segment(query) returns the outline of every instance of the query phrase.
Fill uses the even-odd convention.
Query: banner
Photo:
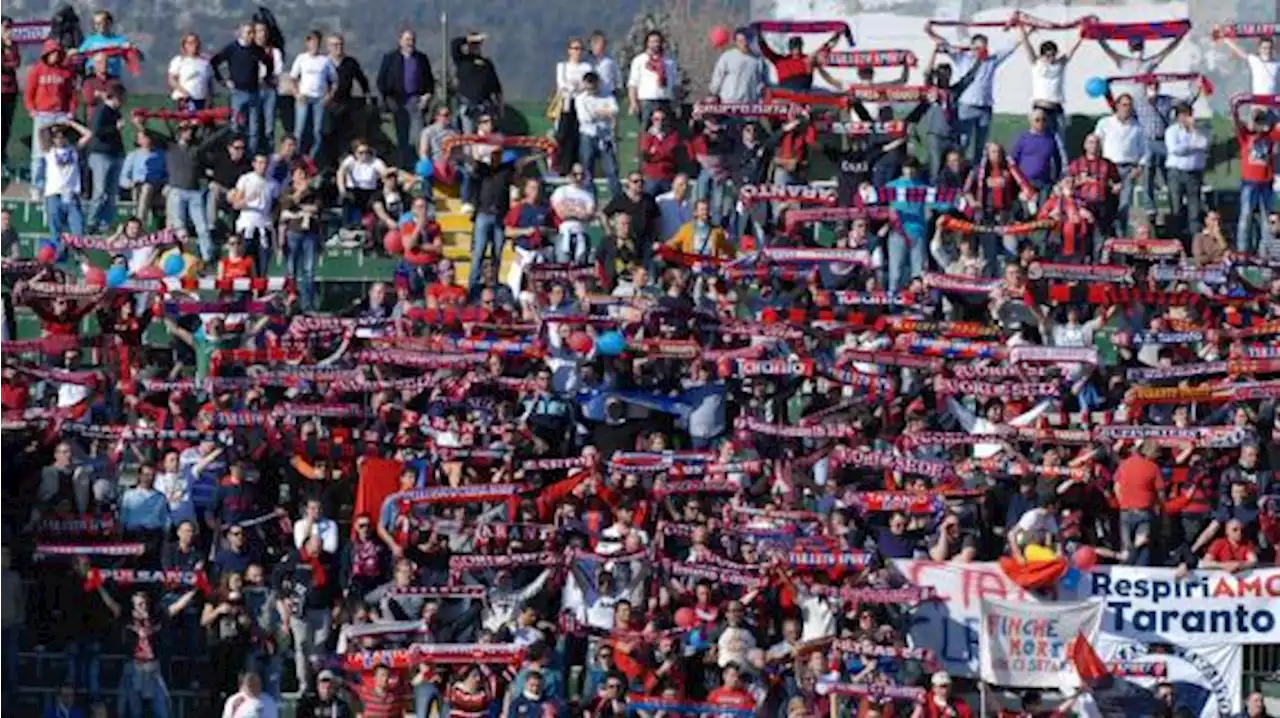
[[[1257,569],[1234,574],[1223,571],[1194,571],[1179,580],[1172,568],[1110,566],[1083,573],[1075,596],[1065,596],[1081,600],[1102,599],[1105,604],[1102,634],[1141,643],[1168,643],[1185,646],[1236,644],[1280,644],[1280,568]],[[948,593],[939,586],[942,596]]]
[[[1005,687],[1055,689],[1080,687],[1081,680],[1068,649],[1078,634],[1091,641],[1095,640],[1101,620],[1102,605],[1100,601],[1079,602],[1031,603],[993,599],[981,599],[982,622],[979,634],[980,677],[988,683]]]
[[[910,646],[930,650],[948,673],[958,677],[977,677],[979,669],[979,631],[981,623],[981,603],[983,599],[995,598],[1030,604],[1038,603],[1038,599],[1011,581],[996,563],[947,563],[922,560],[898,559],[893,561],[894,566],[912,585],[932,587],[941,599],[920,604],[911,614]]]
[[[1194,718],[1218,718],[1243,711],[1241,692],[1243,647],[1239,645],[1224,645],[1189,648],[1169,645],[1164,652],[1151,652],[1148,647],[1103,636],[1095,646],[1115,678],[1108,686],[1096,688],[1091,696],[1083,697],[1079,706],[1081,718],[1120,718],[1156,714],[1155,691],[1157,684],[1167,682],[1173,685],[1175,714],[1184,710]]]

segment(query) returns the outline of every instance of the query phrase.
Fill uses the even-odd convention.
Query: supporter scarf
[[[1138,347],[1149,344],[1162,345],[1182,345],[1199,344],[1206,340],[1205,332],[1200,331],[1185,331],[1181,332],[1138,332],[1132,333],[1118,332],[1112,336],[1112,342],[1118,346],[1131,346]]]
[[[115,516],[111,514],[85,515],[69,517],[50,517],[42,518],[35,524],[36,533],[40,535],[67,535],[72,536],[89,534],[94,535],[98,534],[105,535],[114,534],[118,527]]]
[[[739,482],[718,480],[678,480],[665,482],[655,487],[652,491],[657,498],[676,495],[734,495],[743,489]]]
[[[179,441],[196,442],[216,437],[216,432],[191,429],[169,429],[128,425],[94,425],[74,423],[63,424],[63,430],[89,440],[102,440],[132,442],[160,442]]]
[[[1269,358],[1267,359],[1233,359],[1228,362],[1228,373],[1233,376],[1252,374],[1271,374],[1280,373],[1280,358]]]
[[[975,322],[953,321],[931,321],[903,316],[885,316],[883,320],[883,328],[894,334],[925,334],[940,335],[948,338],[967,339],[994,338],[999,336],[1001,332],[1000,327]]]
[[[1228,274],[1225,269],[1218,267],[1206,267],[1202,268],[1164,265],[1151,267],[1148,273],[1149,278],[1158,282],[1195,282],[1216,285],[1225,284],[1228,280]]]
[[[414,489],[393,494],[386,501],[396,501],[405,504],[455,504],[500,502],[511,499],[531,490],[531,485],[523,483],[509,483],[462,486],[458,487],[431,487]]]
[[[816,61],[820,64],[830,67],[846,68],[915,66],[918,61],[913,52],[909,50],[826,51],[817,52]]]
[[[465,448],[458,448],[438,447],[435,452],[439,459],[446,462],[470,460],[491,461],[502,461],[511,455],[511,450],[497,449]]]
[[[87,299],[98,299],[105,295],[106,291],[104,288],[75,284],[71,284],[42,281],[29,281],[22,285],[24,294],[28,296],[50,298]]]
[[[952,473],[952,466],[945,462],[898,455],[890,452],[870,450],[862,447],[854,448],[839,446],[829,456],[829,465],[833,467],[845,465],[850,465],[868,469],[892,471],[924,476],[936,479],[945,478]]]
[[[379,329],[385,327],[390,320],[374,317],[367,317],[349,318],[329,316],[300,315],[295,317],[291,320],[287,333],[296,336],[305,336],[310,334],[323,332],[338,333],[348,332],[360,329]]]
[[[560,556],[553,552],[532,552],[509,554],[455,554],[449,557],[449,570],[452,576],[468,571],[492,569],[506,570],[514,568],[532,566],[557,566],[561,564]]]
[[[609,460],[611,468],[629,467],[668,466],[678,463],[710,462],[715,460],[716,453],[708,451],[675,451],[653,452],[630,452],[620,451],[614,453]]]
[[[818,222],[851,222],[857,219],[866,219],[870,221],[893,221],[894,216],[890,208],[881,206],[841,207],[825,206],[823,207],[808,207],[789,209],[785,215],[785,230],[789,235],[797,225]]]
[[[802,569],[864,568],[872,562],[872,555],[861,551],[853,551],[831,552],[794,549],[786,555],[786,563],[792,567]]]
[[[1163,258],[1184,256],[1184,248],[1179,240],[1159,239],[1112,238],[1104,242],[1101,254],[1101,261],[1105,264],[1109,262],[1111,254],[1119,254],[1143,258]]]
[[[1135,23],[1104,23],[1094,19],[1081,25],[1081,38],[1097,40],[1132,40],[1136,39],[1149,40],[1180,38],[1191,30],[1191,22],[1187,20]]]
[[[168,316],[176,317],[211,314],[221,315],[232,314],[249,314],[257,316],[284,316],[281,307],[274,302],[268,301],[238,299],[236,300],[207,301],[165,301],[159,306],[162,313]]]
[[[900,604],[907,605],[938,599],[935,589],[928,586],[909,586],[898,588],[874,588],[870,587],[854,588],[812,584],[804,588],[806,592],[855,604],[886,605]],[[927,649],[909,649],[905,647],[882,646],[866,641],[858,641],[854,639],[845,639],[834,642],[832,649],[846,653],[859,653],[870,656],[896,657],[911,660],[923,660],[932,655]],[[909,655],[897,655],[898,650],[908,654],[919,654],[919,659]],[[848,648],[839,646],[844,642]]]
[[[1231,38],[1253,38],[1274,37],[1280,34],[1280,24],[1274,23],[1237,23],[1233,24],[1214,24],[1212,31],[1212,39],[1217,40],[1224,37]]]
[[[1126,371],[1126,378],[1131,382],[1141,384],[1159,381],[1179,380],[1184,378],[1224,374],[1228,373],[1229,361],[1218,361],[1145,368],[1131,368]]]
[[[398,596],[412,596],[430,600],[439,599],[483,599],[487,594],[487,587],[478,585],[450,585],[439,586],[420,586],[390,587],[387,591],[387,595]]]
[[[1015,439],[1019,441],[1067,444],[1089,444],[1093,439],[1090,431],[1034,426],[1014,426],[1005,424],[998,427],[996,438]]]
[[[756,322],[746,322],[734,320],[723,321],[717,328],[717,331],[724,334],[741,335],[748,336],[754,339],[763,338],[789,341],[802,340],[805,336],[804,330],[797,326],[793,326],[774,324],[764,324]]]
[[[889,85],[852,85],[845,88],[845,92],[855,101],[883,103],[915,103],[924,102],[945,103],[949,101],[950,93],[945,89],[933,86]]]
[[[1244,357],[1253,360],[1263,360],[1280,359],[1280,346],[1276,346],[1256,344],[1250,344],[1237,347],[1233,346],[1231,352],[1232,356]]]
[[[524,471],[557,471],[578,468],[588,468],[595,464],[596,459],[588,457],[569,457],[565,458],[547,458],[527,459],[522,462],[521,467]]]
[[[298,560],[300,564],[304,564],[311,569],[311,580],[312,584],[315,589],[321,589],[328,583],[328,572],[320,557],[319,553],[311,554],[304,545],[300,550]]]
[[[1001,283],[999,279],[993,279],[975,278],[962,275],[955,275],[926,272],[923,277],[926,287],[940,292],[961,294],[980,295],[986,296]]]
[[[524,649],[516,644],[462,644],[416,643],[406,648],[357,651],[346,653],[343,664],[345,669],[352,672],[368,672],[380,666],[386,666],[394,670],[402,670],[427,665],[461,665],[492,664],[519,665],[524,659]]]
[[[739,191],[739,200],[748,207],[758,202],[792,202],[833,206],[837,204],[838,198],[834,188],[807,185],[759,184],[745,184]]]
[[[1253,432],[1241,427],[1229,426],[1191,427],[1183,428],[1159,425],[1143,425],[1133,426],[1109,425],[1095,428],[1094,432],[1098,440],[1107,442],[1122,441],[1152,441],[1164,446],[1178,446],[1189,444],[1204,448],[1236,448],[1253,437]]]
[[[1179,82],[1200,82],[1205,83],[1205,94],[1212,95],[1214,89],[1212,84],[1207,77],[1199,73],[1152,72],[1144,74],[1121,76],[1114,76],[1106,78],[1107,83],[1123,82],[1147,85],[1158,85]]]
[[[211,356],[211,364],[216,368],[225,363],[254,364],[283,363],[295,363],[303,361],[306,357],[306,352],[298,350],[274,347],[259,349],[223,349],[215,350]]]
[[[896,138],[905,136],[909,131],[909,126],[905,121],[895,120],[887,121],[842,121],[818,124],[825,131],[848,137],[875,137]]]
[[[784,121],[791,118],[797,106],[787,104],[740,102],[701,102],[695,104],[692,109],[692,117],[696,120],[707,116],[720,117],[749,118],[770,118]]]
[[[180,588],[188,590],[197,590],[209,595],[212,589],[204,572],[200,571],[131,569],[109,569],[91,568],[86,575],[82,588],[87,592],[96,591],[109,581],[120,586],[132,586],[140,584],[149,584],[162,585],[171,590]]]
[[[830,695],[854,697],[868,697],[874,699],[889,699],[922,702],[927,698],[928,692],[924,688],[908,686],[861,683],[834,682],[821,679],[817,684],[816,689],[819,695]]]
[[[492,522],[474,523],[469,522],[461,527],[472,532],[477,542],[486,543],[494,542],[504,544],[513,541],[547,541],[557,533],[557,527],[549,524],[535,524],[518,522],[510,523],[503,522],[499,523]],[[444,522],[436,521],[431,524],[433,528],[439,528]],[[452,522],[458,524],[463,522]]]
[[[813,359],[804,359],[793,357],[783,359],[740,359],[733,363],[731,376],[741,378],[763,376],[809,377],[814,376],[816,365]]]
[[[1050,467],[1031,463],[1026,461],[995,456],[987,459],[972,459],[961,461],[956,472],[963,474],[978,472],[990,475],[999,475],[1012,477],[1039,476],[1055,481],[1065,479],[1084,480],[1091,474],[1086,467]]]
[[[369,637],[374,637],[419,634],[430,633],[430,627],[421,619],[400,621],[383,621],[360,624],[348,624],[341,629],[348,642]]]
[[[6,281],[14,281],[27,280],[46,271],[49,265],[34,259],[14,259],[0,258],[0,266],[3,272],[3,276]]]
[[[136,76],[141,74],[141,66],[142,54],[140,50],[130,46],[117,45],[100,47],[68,57],[67,62],[73,65],[83,65],[97,56],[116,57],[123,58],[126,67],[130,74]]]
[[[132,111],[132,116],[140,120],[157,119],[171,122],[188,123],[204,126],[218,126],[225,125],[231,118],[233,110],[229,107],[190,111],[163,109],[153,109],[137,108]]]
[[[82,236],[66,233],[62,234],[62,240],[68,247],[85,250],[100,250],[115,254],[140,249],[168,245],[177,243],[176,235],[172,229],[165,229],[160,231],[135,238],[128,238],[122,234],[112,237],[102,237]]]
[[[1119,283],[1133,283],[1133,272],[1131,268],[1106,265],[1093,265],[1046,262],[1037,261],[1028,266],[1027,275],[1031,281],[1047,280]]]
[[[632,695],[625,701],[628,713],[635,711],[650,715],[662,714],[667,715],[706,716],[715,716],[719,718],[752,718],[758,714],[754,709],[724,707],[717,704],[675,700],[660,697]]]
[[[980,342],[961,339],[952,339],[925,337],[915,334],[902,334],[895,339],[895,350],[925,356],[938,356],[949,359],[991,359],[1002,360],[1008,351],[1004,346],[988,342]]]
[[[655,74],[658,87],[666,89],[668,82],[666,62],[666,58],[663,52],[660,50],[656,52],[650,51],[646,52],[646,69]]]
[[[101,381],[101,376],[97,371],[85,370],[70,370],[19,365],[15,364],[11,367],[19,372],[34,377],[39,380],[57,383],[65,383],[91,387],[97,386]]]
[[[735,420],[735,428],[739,431],[743,431],[771,436],[789,438],[812,438],[816,439],[849,438],[855,436],[858,432],[851,426],[840,426],[822,425],[801,427],[769,423],[752,417],[740,416]]]
[[[553,157],[557,149],[557,144],[553,139],[546,137],[516,136],[506,136],[498,134],[479,135],[475,134],[459,134],[446,137],[441,144],[441,154],[447,157],[457,148],[474,144],[493,145],[508,149],[529,150]]]
[[[847,492],[842,499],[845,504],[856,508],[863,513],[903,512],[910,514],[932,514],[945,508],[945,501],[941,496],[930,493],[921,493],[901,491],[870,491],[866,492]]]
[[[1097,365],[1099,361],[1098,350],[1093,347],[1060,347],[1024,345],[1012,348],[1009,352],[1009,360],[1012,364],[1039,363],[1059,364],[1064,363],[1075,363],[1093,365]]]
[[[599,270],[595,264],[583,265],[548,263],[541,263],[529,266],[525,270],[535,283],[542,283],[560,281],[572,281],[582,279],[589,279],[597,277]]]
[[[922,370],[932,372],[942,371],[945,362],[941,359],[891,351],[870,351],[850,349],[841,349],[837,357],[837,364],[852,363],[872,364],[878,366]]]
[[[794,35],[815,34],[829,34],[842,33],[849,42],[853,45],[853,36],[849,25],[845,21],[791,20],[761,20],[753,23],[752,27],[756,33],[770,33]]]
[[[967,235],[984,234],[992,234],[1004,236],[1025,236],[1035,232],[1054,229],[1061,223],[1057,220],[1045,219],[999,225],[974,223],[951,215],[945,215],[938,219],[944,231]]]
[[[824,365],[821,369],[823,375],[843,385],[865,389],[871,396],[891,399],[895,390],[892,379],[884,376],[864,374],[854,369],[843,369],[828,365]]]
[[[36,546],[34,553],[40,556],[96,556],[119,557],[131,557],[144,555],[146,548],[145,544],[140,542],[91,544],[65,543],[43,543]]]
[[[1000,438],[985,434],[971,434],[963,432],[920,431],[905,434],[901,437],[904,447],[911,448],[925,446],[949,449],[959,446],[968,446],[998,442]]]
[[[702,360],[710,362],[718,362],[752,358],[758,358],[770,348],[767,344],[754,344],[744,347],[736,348],[706,349],[702,350]]]
[[[719,276],[732,283],[765,283],[775,280],[808,284],[816,273],[813,267],[800,264],[790,265],[762,265],[751,267],[725,267],[718,272]],[[850,262],[842,262],[843,265],[855,264],[865,266],[870,262],[869,258],[858,254],[866,255],[858,250],[853,250],[858,261]],[[711,274],[716,272],[705,272]]]
[[[860,250],[848,249],[796,248],[773,247],[764,249],[761,253],[762,257],[772,262],[783,264],[794,263],[808,264],[813,263],[861,264],[865,266],[869,265],[864,252]]]
[[[652,357],[691,360],[700,358],[702,354],[702,346],[695,340],[673,340],[657,338],[642,338],[628,341],[628,348],[636,352]]]
[[[934,654],[929,649],[875,644],[870,641],[855,639],[835,639],[831,644],[831,649],[839,654],[892,658],[903,660],[930,661],[934,660]],[[907,587],[896,589],[876,589],[870,588],[842,589],[840,594],[867,595],[868,599],[854,598],[848,599],[860,603],[892,604],[897,603],[908,604],[937,599],[936,591],[930,587]],[[900,600],[895,600],[895,596],[902,596]]]
[[[995,381],[1012,379],[1025,380],[1042,380],[1050,377],[1058,370],[1054,367],[1038,366],[1024,363],[1015,365],[959,365],[947,367],[951,374],[958,379],[978,379],[986,381]]]
[[[165,277],[160,281],[167,290],[238,292],[293,292],[295,288],[293,277],[275,277],[240,278],[190,277]],[[299,319],[316,317],[296,317],[295,321]]]
[[[941,188],[929,186],[899,187],[886,187],[876,188],[869,185],[860,188],[857,199],[867,205],[912,204],[945,205],[960,206],[965,200],[963,192],[955,188]]]
[[[675,561],[666,561],[667,570],[671,576],[678,578],[685,578],[697,581],[705,579],[719,584],[737,586],[747,588],[755,588],[767,583],[767,578],[745,571],[730,569],[709,565],[693,564]]]
[[[404,349],[362,349],[354,355],[356,363],[362,365],[389,365],[422,369],[461,368],[481,365],[488,359],[488,353],[444,354],[436,354]]]
[[[1130,390],[1126,397],[1127,403],[1136,409],[1148,404],[1162,404],[1218,403],[1225,402],[1264,400],[1270,398],[1280,397],[1280,381],[1271,381],[1219,386],[1210,385],[1191,387],[1137,387]]]
[[[1016,11],[1006,27],[1011,28],[1020,25],[1042,30],[1066,30],[1075,28],[1091,22],[1096,22],[1098,18],[1092,15],[1080,17],[1068,22],[1053,22],[1037,18],[1023,11]]]

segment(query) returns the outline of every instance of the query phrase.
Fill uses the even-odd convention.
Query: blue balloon
[[[1066,572],[1060,580],[1061,587],[1066,590],[1071,591],[1075,590],[1079,584],[1081,577],[1081,572],[1074,566],[1069,566]]]
[[[611,331],[597,337],[595,344],[597,354],[601,356],[616,356],[621,354],[625,351],[627,343],[625,338],[618,331]]]
[[[127,267],[120,265],[114,265],[107,270],[106,275],[106,283],[109,288],[116,288],[122,285],[128,280],[129,274]]]
[[[1108,82],[1103,78],[1094,76],[1088,79],[1085,84],[1085,90],[1088,95],[1093,98],[1100,98],[1106,95],[1108,88]]]
[[[181,275],[186,270],[186,262],[182,255],[176,252],[167,256],[163,262],[162,269],[167,276],[173,277]]]

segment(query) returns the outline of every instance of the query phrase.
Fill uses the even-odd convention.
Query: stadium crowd
[[[128,110],[129,69],[148,63],[104,10],[75,45],[4,19],[4,149],[20,101],[32,119],[31,196],[43,203],[50,237],[25,254],[4,216],[4,712],[17,711],[19,648],[62,653],[68,672],[47,716],[169,716],[170,656],[206,657],[207,673],[187,678],[225,718],[272,718],[295,690],[299,718],[612,716],[959,717],[978,713],[927,652],[908,643],[913,608],[936,597],[895,571],[895,559],[1030,561],[1090,553],[1105,563],[1235,571],[1277,563],[1280,448],[1280,222],[1274,202],[1280,75],[1273,34],[1220,33],[1252,77],[1252,92],[1231,105],[1240,152],[1237,216],[1202,196],[1211,139],[1192,113],[1204,78],[1157,70],[1180,36],[1160,33],[1116,49],[1089,19],[1060,27],[1015,14],[1018,43],[999,49],[978,33],[962,48],[928,26],[936,50],[922,63],[905,51],[836,49],[852,40],[844,23],[758,23],[733,34],[703,97],[682,97],[681,67],[655,31],[627,67],[615,62],[604,33],[569,40],[555,71],[554,138],[501,135],[504,93],[481,32],[453,39],[454,101],[407,29],[370,77],[337,36],[308,31],[293,58],[270,17],[244,24],[229,42],[188,33],[166,70],[171,109]],[[1064,89],[1076,47],[1101,40],[1122,74],[1091,89],[1113,108],[1078,147],[1065,136]],[[397,269],[350,307],[325,306],[315,281],[318,257],[340,245],[398,258]],[[987,141],[1001,64],[1020,51],[1032,61],[1028,126],[1009,147]],[[465,282],[448,253],[433,193],[456,191],[474,230]],[[1008,716],[1070,715],[1074,695],[1053,704],[1028,691]],[[622,113],[640,117],[636,163],[619,157]],[[127,655],[119,687],[98,680],[104,651]],[[835,187],[809,183],[822,157],[836,167]],[[1149,715],[1178,716],[1173,694],[1162,690]],[[1047,29],[1076,33],[1066,49],[1035,37]],[[39,336],[17,331],[21,308],[39,318]],[[844,87],[829,69],[857,67],[858,83]],[[813,53],[801,35],[831,36]],[[168,345],[146,341],[162,323]],[[1244,715],[1266,714],[1255,694]]]

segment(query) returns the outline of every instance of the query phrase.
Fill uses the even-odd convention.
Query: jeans
[[[71,642],[66,648],[67,668],[67,683],[87,691],[91,698],[98,698],[101,694],[100,675],[100,659],[102,652],[101,641],[91,639]]]
[[[1059,107],[1055,109],[1044,109],[1046,120],[1045,131],[1050,133],[1053,137],[1059,153],[1060,171],[1064,171],[1070,162],[1065,143],[1066,119],[1064,110]]]
[[[929,157],[929,175],[930,181],[936,184],[938,175],[944,164],[946,154],[957,146],[953,138],[940,135],[928,134],[927,139],[927,145]]]
[[[982,156],[989,134],[993,111],[991,107],[982,107],[960,104],[957,115],[959,122],[959,143],[961,151],[966,155],[966,159],[970,166],[976,166]]]
[[[1167,148],[1162,140],[1148,140],[1146,145],[1147,149],[1145,157],[1143,194],[1144,208],[1149,216],[1157,215],[1156,186],[1156,178],[1158,174],[1166,189],[1170,188],[1168,173],[1165,168],[1165,162],[1167,158]]]
[[[672,182],[668,180],[651,179],[647,178],[643,180],[643,191],[647,194],[655,198],[671,189]]]
[[[255,651],[251,658],[253,668],[258,672],[262,679],[264,692],[270,695],[279,701],[282,691],[283,654],[278,651],[273,654]]]
[[[1153,515],[1150,510],[1122,510],[1120,515],[1121,521],[1121,536],[1122,548],[1129,553],[1128,565],[1149,565],[1149,558],[1154,527]],[[1135,538],[1139,528],[1145,525],[1147,529],[1147,543],[1141,550],[1135,549]]]
[[[923,227],[910,224],[903,224],[903,232],[893,231],[888,236],[888,287],[891,292],[900,292],[913,277],[922,276],[925,267],[928,244]]]
[[[578,223],[565,223],[561,228],[554,242],[553,262],[563,264],[567,263],[577,266],[581,266],[587,264],[589,254],[590,240]]]
[[[238,233],[245,241],[245,253],[254,260],[254,265],[256,276],[267,276],[271,264],[272,240],[272,231],[268,228],[249,228]]]
[[[616,147],[615,143],[612,138],[601,138],[585,135],[579,135],[579,160],[584,169],[585,179],[594,194],[594,168],[598,159],[603,166],[611,197],[617,197],[623,192],[619,174]]]
[[[417,97],[403,98],[389,98],[388,101],[394,121],[397,145],[400,156],[401,167],[412,168],[416,163],[417,156],[415,143],[423,128],[423,112],[419,106]]]
[[[120,176],[124,161],[122,156],[95,152],[88,155],[87,162],[92,179],[92,191],[87,219],[87,224],[91,233],[96,232],[103,225],[109,227],[114,224],[116,217],[116,206]]]
[[[51,241],[59,241],[63,234],[69,232],[76,235],[84,235],[85,225],[79,197],[75,196],[65,197],[56,195],[45,198],[45,208],[46,220],[49,224]]]
[[[258,152],[269,154],[274,151],[275,144],[274,142],[276,122],[276,109],[278,97],[274,88],[264,88],[259,92],[262,115],[262,139]]]
[[[327,642],[331,619],[329,611],[322,610],[306,610],[302,616],[291,616],[290,625],[295,651],[295,668],[300,691],[305,693],[310,686],[310,657]]]
[[[263,101],[263,93],[256,91],[252,92],[232,89],[229,103],[233,111],[233,121],[241,132],[246,131],[247,123],[247,150],[251,156],[259,151],[259,145],[261,129]]]
[[[1201,192],[1204,172],[1173,169],[1167,171],[1167,185],[1169,192],[1173,217],[1181,229],[1182,236],[1189,238],[1201,232],[1202,224]]]
[[[1269,247],[1273,241],[1266,217],[1274,208],[1274,189],[1272,183],[1242,182],[1239,195],[1239,212],[1236,239],[1236,250],[1243,253],[1251,253]],[[1260,244],[1254,244],[1252,237],[1252,226],[1255,216],[1261,215],[1258,221],[1260,236]]]
[[[430,713],[433,704],[440,704],[444,701],[441,693],[435,684],[429,681],[425,681],[413,687],[414,699],[414,718],[426,718]],[[443,706],[440,706],[440,714],[444,713]]]
[[[1129,163],[1116,165],[1121,178],[1121,188],[1118,196],[1112,231],[1114,237],[1124,237],[1128,235],[1129,219],[1130,210],[1132,205],[1134,191],[1134,171],[1139,166]]]
[[[117,717],[122,718],[144,718],[143,701],[150,703],[153,718],[169,718],[169,694],[158,665],[153,662],[149,669],[143,669],[134,661],[130,661],[125,664],[117,700]]]
[[[695,199],[708,202],[712,225],[723,226],[725,194],[727,179],[717,179],[712,171],[702,168],[696,180],[695,187]]]
[[[474,219],[474,230],[471,257],[471,265],[468,280],[469,291],[475,291],[480,281],[487,252],[495,264],[500,264],[504,242],[502,219],[498,215],[486,212],[478,212]]]
[[[14,715],[17,709],[18,699],[19,668],[20,626],[15,626],[10,628],[5,628],[0,636],[0,648],[3,652],[3,673],[0,705],[5,715]]]
[[[314,232],[295,232],[291,231],[286,234],[287,264],[288,274],[294,278],[299,290],[301,309],[305,312],[315,311],[315,275],[318,259],[319,235]]]
[[[207,212],[205,192],[198,189],[184,189],[168,187],[166,199],[166,223],[168,227],[177,231],[185,232],[189,220],[194,227],[197,238],[199,253],[204,263],[210,263],[216,260],[216,253],[212,240]]]
[[[294,125],[295,135],[297,139],[299,151],[306,152],[314,159],[319,153],[322,145],[323,122],[325,113],[325,106],[322,98],[306,98],[300,97],[295,100]],[[308,130],[308,122],[310,122],[310,130]]]
[[[773,183],[779,185],[794,185],[807,183],[802,173],[796,170],[795,172],[775,166],[773,169]],[[782,202],[775,202],[770,205],[771,215],[776,218],[781,215]]]
[[[43,158],[40,140],[41,130],[66,119],[68,115],[64,113],[36,113],[32,115],[31,166],[31,177],[35,178],[39,173],[39,164]]]

